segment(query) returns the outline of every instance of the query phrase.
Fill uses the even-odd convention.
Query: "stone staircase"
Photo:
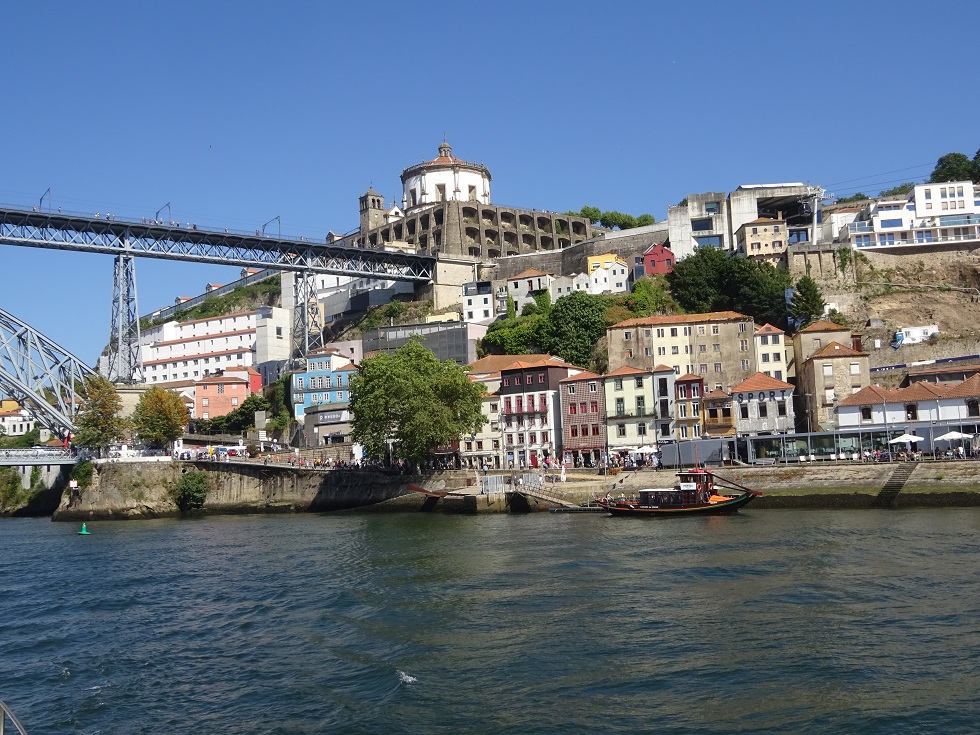
[[[875,505],[882,507],[893,508],[897,497],[918,465],[918,462],[905,462],[898,465],[889,478],[884,484],[880,492],[875,501]]]

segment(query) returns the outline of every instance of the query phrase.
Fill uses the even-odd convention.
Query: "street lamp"
[[[39,211],[43,211],[43,202],[46,196],[48,197],[49,205],[49,211],[50,213],[51,197],[51,187],[48,187],[46,191],[42,195],[39,201],[38,207]]]
[[[265,228],[273,222],[277,222],[277,239],[281,239],[281,223],[280,216],[277,215],[262,225],[261,232],[262,236],[265,236]]]
[[[168,213],[168,220],[172,219],[171,203],[167,201],[167,203],[157,210],[154,216],[154,221],[159,220],[159,216],[162,211],[166,209]]]

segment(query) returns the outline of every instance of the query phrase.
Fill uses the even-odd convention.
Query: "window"
[[[749,360],[741,360],[740,362],[741,370],[744,371],[748,371],[750,368],[750,364]]]
[[[748,351],[748,340],[742,339],[739,344],[739,351],[744,352]]]
[[[659,328],[656,330],[657,334],[658,339],[659,338],[663,338],[665,335],[665,331],[663,328]]]
[[[637,432],[639,436],[645,436],[647,433],[647,426],[645,422],[641,422],[637,424]]]
[[[714,372],[717,373],[721,373],[722,371],[722,364],[720,363],[714,363]]]
[[[624,399],[620,397],[615,399],[616,403],[615,404],[616,415],[620,415],[620,416],[625,414]]]
[[[626,424],[617,424],[617,437],[626,437]]]
[[[614,381],[614,390],[622,390],[623,388],[623,383],[622,378],[615,378]]]
[[[567,387],[567,393],[570,394],[575,394],[575,385],[570,383]]]
[[[671,354],[675,354],[673,355],[679,354],[679,346],[675,345],[671,347]]]
[[[777,409],[777,414],[779,417],[783,417],[787,416],[787,412],[786,401],[782,400],[781,401],[777,401],[776,405]]]
[[[624,340],[626,341],[630,341],[631,339],[631,332],[628,330],[624,332]]]
[[[692,416],[696,418],[700,418],[700,404],[694,401],[691,405]]]
[[[679,418],[687,418],[687,403],[679,403],[677,409],[678,407],[678,414]]]
[[[739,322],[739,327],[738,332],[743,333],[748,330],[747,329],[747,324],[744,322],[740,323]]]
[[[700,325],[699,327],[698,325],[698,335],[703,336],[706,334],[706,328],[704,325]]]
[[[701,219],[695,219],[691,220],[691,227],[692,231],[696,232],[711,231],[713,228],[712,218],[703,218]]]
[[[648,347],[644,348],[644,356],[647,357],[651,357],[652,355],[652,348]]]
[[[219,395],[224,393],[225,386],[222,384],[217,385]]]
[[[570,403],[569,406],[569,414],[572,415],[576,415],[577,413],[577,405],[574,403]]]
[[[720,206],[718,201],[704,202],[704,210],[706,215],[713,215],[719,213]]]
[[[596,401],[591,401],[590,404],[590,412],[593,413],[598,413],[598,402]]]
[[[758,413],[760,418],[767,418],[768,410],[767,402],[760,401],[758,404]]]
[[[860,375],[860,363],[850,363],[850,375]]]
[[[782,380],[782,371],[778,370],[774,372],[774,377],[778,380]]]
[[[584,401],[579,403],[579,411],[582,415],[586,413],[586,404]]]
[[[775,353],[772,353],[772,361],[775,362],[781,362],[781,353],[777,352],[773,352]]]
[[[968,400],[967,403],[967,412],[968,416],[972,417],[976,417],[980,416],[980,401],[974,400]]]
[[[595,382],[591,382],[590,384],[589,382],[589,392],[593,393],[597,392],[597,385]]]
[[[702,344],[698,345],[698,350],[701,354],[707,351],[707,345],[705,344]]]
[[[662,356],[666,355],[666,347],[662,346],[660,346],[657,351],[658,355],[658,356]]]
[[[673,337],[677,337],[678,335],[678,330],[675,326],[675,328],[670,328],[670,336]]]
[[[507,388],[510,384],[510,379],[506,377],[502,379],[502,385]]]
[[[780,342],[780,335],[774,335],[771,335],[771,340],[773,345],[779,344]]]
[[[770,356],[768,353],[764,353],[761,355],[761,359],[763,363],[767,363],[770,362]]]
[[[203,398],[202,401],[202,406],[204,407],[208,407],[209,405],[209,399],[207,398]]]
[[[909,404],[905,406],[906,420],[918,420],[917,408],[917,404]]]
[[[574,438],[574,437],[578,437],[578,428],[576,425],[572,425],[570,429],[570,436]]]
[[[642,388],[644,384],[644,380],[643,377],[639,377],[635,378],[635,387],[640,388]]]
[[[763,345],[768,345],[769,341],[768,335],[762,335],[760,338],[760,343]]]
[[[687,399],[687,386],[683,384],[677,385],[677,394],[678,398],[683,399]]]
[[[744,403],[740,405],[740,417],[743,419],[748,419],[749,415],[748,404]]]
[[[626,352],[626,358],[629,359],[633,358],[633,350],[631,349],[627,349]]]
[[[822,366],[823,376],[826,377],[833,377],[833,369],[832,364],[825,364]]]
[[[825,388],[824,395],[824,405],[829,405],[833,403],[836,396],[834,388]]]
[[[231,405],[236,406],[238,405],[238,398],[236,397],[232,397],[231,401]]]
[[[597,424],[592,424],[592,435],[595,436],[599,436],[600,432],[600,426]]]

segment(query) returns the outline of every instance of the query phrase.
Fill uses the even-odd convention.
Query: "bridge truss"
[[[434,278],[436,260],[433,256],[314,243],[304,238],[294,239],[266,236],[264,230],[247,233],[199,229],[195,226],[157,220],[132,221],[113,217],[105,219],[74,214],[0,208],[0,244],[115,255],[113,306],[108,359],[108,377],[114,382],[133,383],[143,381],[142,363],[139,352],[139,319],[137,308],[134,257],[141,257],[289,271],[296,273],[294,316],[294,337],[299,357],[322,345],[322,321],[315,298],[314,275],[319,273],[427,283]]]
[[[8,395],[29,411],[41,423],[63,439],[74,427],[74,418],[80,406],[80,395],[85,377],[96,373],[79,359],[22,321],[0,308],[0,393]]]

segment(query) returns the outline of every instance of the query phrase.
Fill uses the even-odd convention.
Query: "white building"
[[[290,319],[288,310],[273,307],[264,307],[258,310],[183,322],[169,322],[144,331],[140,337],[146,383],[154,384],[200,379],[218,370],[233,367],[256,367],[260,358],[263,364],[288,360],[290,350]]]
[[[401,177],[403,187],[402,208],[407,212],[416,207],[443,201],[474,201],[490,205],[490,173],[486,166],[463,161],[452,156],[452,147],[444,141],[438,150],[439,155],[435,159],[412,166],[404,170]]]
[[[506,294],[515,301],[517,315],[520,315],[526,303],[535,303],[534,294],[543,291],[550,291],[555,277],[551,274],[532,268],[524,271],[506,280]]]
[[[980,240],[980,192],[971,181],[919,184],[907,195],[872,201],[867,204],[855,220],[839,231],[837,240],[859,249],[878,249]]]
[[[35,421],[28,411],[18,405],[13,401],[3,400],[3,408],[0,412],[0,435],[11,437],[16,436],[23,436],[35,428]]]
[[[754,332],[754,346],[757,366],[760,372],[782,382],[792,376],[788,375],[788,367],[790,363],[785,334],[783,331],[772,325],[766,324]]]
[[[625,260],[621,257],[612,253],[608,253],[603,255],[589,256],[587,260],[589,273],[589,293],[599,295],[607,293],[621,293],[629,290],[630,282],[630,275],[629,268]]]

